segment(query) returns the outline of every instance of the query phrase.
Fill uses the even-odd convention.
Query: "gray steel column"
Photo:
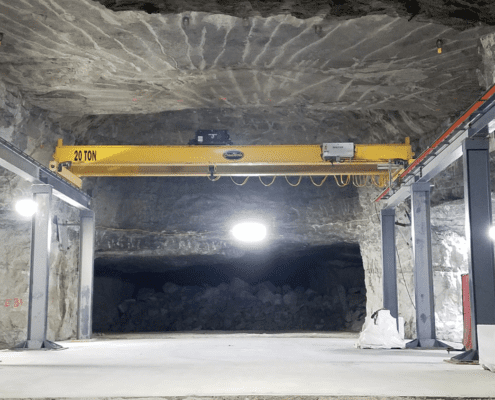
[[[87,339],[91,338],[92,332],[92,309],[93,287],[94,251],[95,229],[95,215],[93,211],[89,210],[82,210],[80,214],[81,221],[80,238],[80,269],[79,300],[77,335],[77,339]]]
[[[412,216],[412,235],[414,259],[415,292],[417,337],[420,341],[423,339],[435,339],[435,327],[432,266],[431,241],[430,210],[430,183],[413,183],[411,196]]]
[[[38,209],[32,221],[31,257],[30,276],[29,299],[28,317],[27,340],[24,347],[31,349],[42,349],[46,340],[47,326],[48,297],[49,285],[49,263],[51,239],[51,205],[52,189],[51,185],[37,184],[32,186],[33,196],[38,205]]]
[[[397,319],[398,315],[397,279],[396,266],[395,224],[395,208],[381,209],[382,248],[383,278],[383,308],[390,310],[391,315]]]
[[[417,339],[414,340],[406,345],[408,348],[415,347],[429,348],[434,347],[448,347],[447,345],[436,340],[433,286],[433,278],[431,244],[430,203],[430,194],[431,184],[428,182],[416,182],[411,185],[412,230],[414,268],[415,290],[416,316]]]
[[[472,323],[472,338],[473,350],[478,350],[477,325],[495,325],[495,273],[493,244],[488,234],[492,221],[489,152],[489,143],[487,139],[467,139],[463,144],[464,178],[464,185],[466,225],[466,238],[469,245],[468,249],[470,292]]]

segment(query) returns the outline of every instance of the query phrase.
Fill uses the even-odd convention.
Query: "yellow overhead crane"
[[[352,181],[356,186],[363,186],[369,181],[380,187],[390,185],[411,162],[413,154],[408,137],[403,144],[370,144],[364,145],[349,143],[326,143],[322,145],[243,145],[239,146],[227,145],[214,146],[210,145],[159,146],[123,145],[100,145],[64,146],[63,141],[59,140],[49,168],[77,186],[82,187],[81,177],[107,177],[182,176],[207,177],[214,181],[223,176],[247,178],[253,176],[263,177],[292,176],[334,176],[340,187]]]

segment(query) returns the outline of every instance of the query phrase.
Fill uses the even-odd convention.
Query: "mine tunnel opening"
[[[93,312],[93,332],[230,331],[258,331],[269,332],[292,331],[359,331],[364,321],[366,310],[366,293],[363,264],[358,244],[340,243],[327,246],[313,247],[269,254],[255,254],[248,252],[229,263],[217,264],[213,261],[180,267],[163,266],[158,271],[156,259],[152,264],[154,269],[147,268],[146,259],[130,260],[95,259],[95,271]]]

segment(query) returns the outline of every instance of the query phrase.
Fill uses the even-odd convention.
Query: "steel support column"
[[[468,246],[469,274],[472,333],[472,350],[453,357],[452,361],[467,362],[478,359],[478,329],[480,325],[489,326],[495,326],[495,272],[493,244],[488,234],[492,221],[489,144],[488,139],[467,139],[463,144],[464,180],[465,211],[466,221],[465,227]]]
[[[60,348],[62,347],[46,339],[48,318],[49,270],[49,265],[51,238],[51,208],[52,186],[43,184],[37,184],[32,186],[33,196],[38,206],[38,210],[33,218],[32,225],[31,256],[29,297],[27,339],[26,341],[16,346],[16,348],[33,350],[42,349],[51,349]]]
[[[82,210],[80,213],[81,222],[80,223],[80,281],[78,301],[79,301],[78,310],[77,339],[87,339],[91,338],[92,330],[92,309],[93,287],[94,251],[95,229],[95,215],[93,211],[89,210]]]
[[[412,183],[411,188],[412,231],[415,289],[416,317],[417,338],[407,344],[407,348],[416,347],[428,348],[435,347],[448,347],[448,346],[436,340],[435,325],[432,260],[431,245],[430,204],[430,191],[431,185],[428,183]]]
[[[398,309],[397,286],[396,261],[395,228],[395,208],[381,209],[382,254],[383,272],[383,308],[390,310],[391,315],[398,320]]]

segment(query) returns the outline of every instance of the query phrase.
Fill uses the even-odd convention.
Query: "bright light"
[[[245,223],[240,223],[234,226],[232,233],[236,239],[245,242],[253,243],[262,241],[266,237],[267,233],[267,229],[263,224],[255,222],[243,222]]]
[[[37,209],[37,204],[34,200],[30,199],[22,199],[17,202],[15,206],[16,211],[21,215],[25,217],[31,217],[36,213]]]
[[[494,240],[495,240],[495,226],[491,226],[489,230],[489,234],[491,239]]]

